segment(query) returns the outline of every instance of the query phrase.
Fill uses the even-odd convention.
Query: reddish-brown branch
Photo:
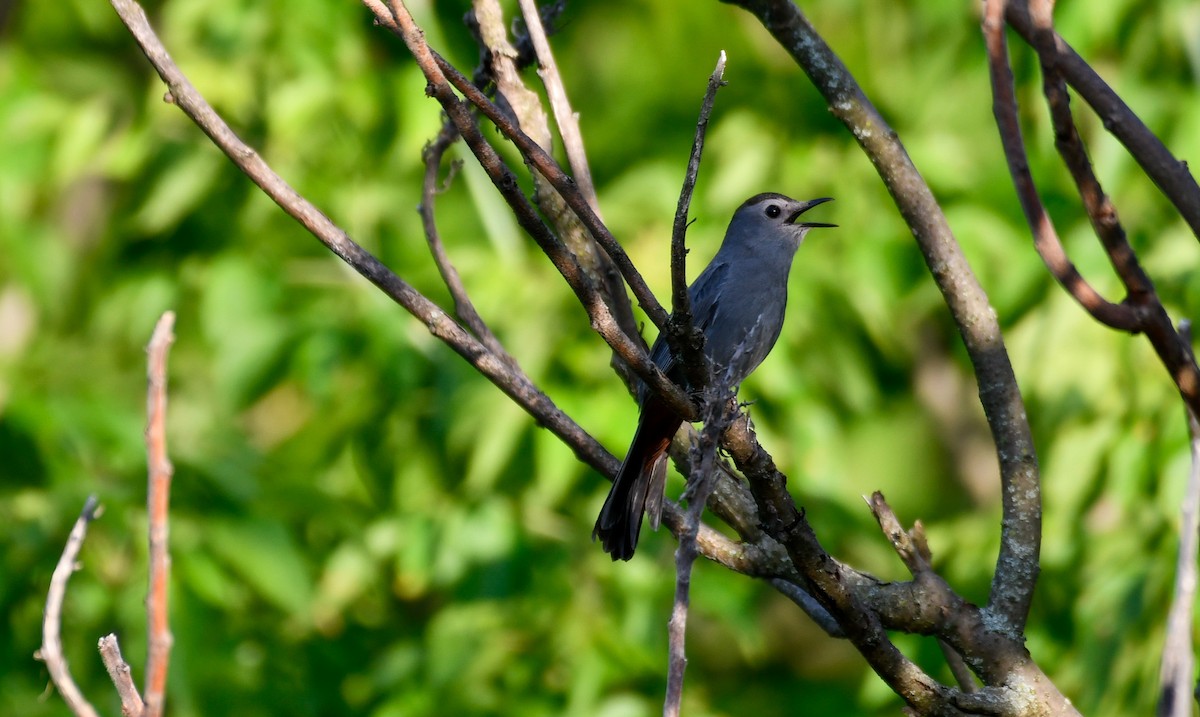
[[[95,495],[89,496],[81,513],[73,527],[52,576],[44,613],[42,645],[35,656],[44,661],[57,690],[76,717],[98,717],[98,713],[82,693],[71,676],[61,643],[61,623],[62,609],[68,583],[72,574],[76,569],[76,560],[86,536],[88,524],[101,513]]]
[[[166,363],[170,345],[174,340],[173,330],[175,314],[169,310],[158,320],[148,347],[148,375],[146,440],[148,460],[149,582],[147,600],[148,646],[143,717],[158,717],[162,714],[173,637],[170,631],[168,605],[170,568],[169,545],[169,497],[173,468],[170,462],[166,442],[166,419],[167,397]]]
[[[1001,0],[990,0],[987,5],[983,26],[986,41],[993,94],[993,111],[1014,185],[1034,239],[1035,248],[1052,274],[1074,299],[1097,320],[1110,327],[1126,331],[1137,331],[1139,323],[1137,316],[1131,307],[1107,301],[1082,277],[1068,257],[1041,200],[1029,168],[1019,123],[1013,76],[1009,62],[1003,21],[1005,2]]]
[[[1200,188],[1188,168],[1187,163],[1175,158],[1163,143],[1142,121],[1085,60],[1057,33],[1053,34],[1051,43],[1042,43],[1037,37],[1039,30],[1032,19],[1027,2],[1008,3],[1005,16],[1008,22],[1025,41],[1042,53],[1044,61],[1055,65],[1069,85],[1074,88],[1102,120],[1105,128],[1122,143],[1159,189],[1178,210],[1196,236],[1200,238]]]
[[[1200,413],[1200,370],[1190,349],[1190,342],[1180,335],[1129,244],[1114,207],[1095,176],[1070,112],[1069,101],[1063,78],[1072,60],[1058,52],[1052,18],[1052,3],[1039,0],[1030,8],[1030,2],[1022,2],[1022,11],[1015,15],[1032,24],[1031,41],[1043,65],[1045,91],[1055,127],[1057,146],[1075,181],[1090,220],[1128,294],[1125,304],[1136,322],[1136,329],[1147,336],[1190,410]],[[1153,142],[1143,139],[1127,147],[1144,168],[1161,163],[1150,157],[1161,144],[1150,133]],[[1185,199],[1189,191],[1181,178],[1177,177],[1172,183]],[[1132,112],[1122,104],[1110,110],[1120,117]],[[1107,126],[1111,117],[1102,116]],[[1008,12],[1011,23],[1015,13]]]
[[[1128,240],[1115,208],[1099,183],[1071,112],[1069,91],[1059,69],[1057,58],[1052,49],[1054,33],[1048,8],[1043,12],[1038,12],[1040,29],[1037,35],[1039,42],[1038,50],[1043,74],[1043,88],[1054,127],[1056,147],[1073,178],[1092,226],[1105,249],[1115,270],[1132,297],[1142,297],[1155,291],[1152,282],[1141,266]]]

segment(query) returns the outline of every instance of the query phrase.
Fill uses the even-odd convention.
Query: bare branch
[[[1185,406],[1190,436],[1191,466],[1181,508],[1180,539],[1173,598],[1166,625],[1166,636],[1160,670],[1160,696],[1157,712],[1158,717],[1190,717],[1193,712],[1193,687],[1195,660],[1191,636],[1194,623],[1194,608],[1198,581],[1197,560],[1200,549],[1200,422],[1190,406]],[[1190,339],[1190,326],[1186,322],[1181,324],[1180,333],[1185,339]]]
[[[704,427],[690,452],[688,483],[685,495],[688,505],[675,556],[676,584],[672,615],[668,624],[669,640],[668,678],[663,717],[676,717],[680,714],[686,658],[685,641],[690,595],[690,579],[697,552],[696,537],[705,507],[718,481],[717,449],[721,435],[737,411],[733,395],[726,382],[713,383],[711,365],[703,353],[704,335],[694,326],[686,279],[686,254],[685,241],[688,211],[699,168],[705,134],[717,91],[722,84],[726,54],[722,50],[709,80],[674,221],[671,249],[673,310],[666,336],[671,348],[681,356],[687,374],[688,386],[704,394]]]
[[[277,175],[253,149],[243,143],[189,82],[172,60],[151,28],[142,8],[132,0],[112,0],[113,6],[169,89],[174,104],[181,108],[252,181],[324,245],[425,325],[432,335],[442,341],[572,449],[578,459],[606,477],[615,475],[620,462],[541,392],[523,372],[501,360],[436,305],[388,269]],[[702,554],[727,568],[749,575],[764,575],[776,572],[772,565],[779,557],[767,556],[752,546],[738,544],[706,526],[702,526],[697,540]],[[673,503],[665,503],[663,521],[678,535],[683,515]],[[678,388],[666,383],[686,399]]]
[[[1031,12],[1028,1],[1024,2],[1021,12],[1007,14],[1011,23],[1015,17],[1028,22],[1034,27],[1030,40],[1043,64],[1045,91],[1056,129],[1056,144],[1075,180],[1089,218],[1128,294],[1125,304],[1135,319],[1135,329],[1146,335],[1191,411],[1200,414],[1200,370],[1191,351],[1189,342],[1180,336],[1127,240],[1114,208],[1095,177],[1070,114],[1067,94],[1060,78],[1067,77],[1072,61],[1058,52],[1052,20],[1052,3],[1037,0]],[[1127,146],[1146,170],[1157,162],[1150,157],[1158,140],[1151,135],[1134,146]],[[1111,110],[1121,117],[1133,114],[1123,104]],[[1173,186],[1188,194],[1183,177],[1177,177]],[[988,11],[999,16],[1003,14],[1003,6]],[[1112,118],[1100,113],[1107,127]],[[1187,180],[1196,185],[1184,168]],[[1139,152],[1147,153],[1147,157],[1137,157]],[[1180,212],[1186,213],[1185,207],[1179,206]]]
[[[1131,307],[1108,302],[1083,278],[1068,258],[1056,231],[1041,201],[1029,168],[1019,123],[1013,77],[1009,63],[1003,21],[1005,0],[988,0],[982,29],[986,40],[993,93],[993,110],[1012,179],[1034,239],[1035,248],[1052,274],[1074,299],[1098,321],[1115,329],[1137,332],[1139,324],[1138,318]]]
[[[119,643],[115,634],[110,634],[99,639],[98,647],[102,660],[121,700],[123,717],[138,717],[143,714],[144,704],[132,676],[130,667],[121,654]]]
[[[63,551],[52,576],[44,613],[42,646],[35,656],[44,661],[54,685],[72,712],[78,717],[98,717],[98,713],[82,693],[71,676],[61,642],[61,625],[62,609],[67,586],[72,573],[76,570],[76,560],[86,536],[88,524],[100,515],[101,511],[96,496],[92,495],[87,500],[70,533]]]
[[[517,145],[538,171],[542,172],[562,194],[571,181],[544,151],[512,124],[508,118],[460,73],[431,50],[403,3],[395,2],[390,9],[377,0],[363,0],[383,25],[402,37],[430,82],[430,91],[438,100],[515,214],[522,228],[534,238],[575,292],[591,318],[593,327],[605,340],[655,392],[662,396],[681,416],[696,416],[696,409],[684,392],[667,378],[632,339],[622,331],[601,295],[570,252],[550,233],[519,189],[515,177],[482,136],[466,108],[458,99],[448,79]],[[594,236],[598,236],[590,221],[601,228],[615,247],[615,241],[575,191],[570,190],[581,206],[569,201],[575,213],[585,212],[591,218],[585,220]],[[629,273],[625,274],[637,295],[639,283],[651,300],[652,296],[632,265],[628,264]],[[627,264],[629,258],[617,247]]]
[[[702,351],[704,340],[702,332],[694,325],[686,275],[686,235],[690,205],[698,174],[705,137],[717,91],[725,84],[723,80],[726,56],[722,49],[709,80],[697,123],[694,139],[673,223],[671,247],[672,315],[665,336],[671,349],[680,357],[688,384],[694,390],[704,390],[710,369]]]
[[[1024,40],[1044,54],[1052,49],[1055,56],[1042,58],[1057,67],[1068,82],[1103,120],[1104,127],[1122,143],[1159,189],[1178,210],[1196,236],[1200,238],[1200,190],[1186,163],[1174,157],[1162,142],[1095,71],[1062,37],[1054,33],[1051,46],[1039,42],[1036,36],[1038,32],[1025,2],[1008,3],[1006,19]]]
[[[883,533],[915,579],[938,579],[931,565],[932,555],[928,545],[922,523],[917,520],[911,530],[905,530],[880,491],[876,491],[868,498],[867,502]],[[956,681],[964,692],[971,693],[979,691],[973,676],[962,657],[946,639],[939,637],[938,644]]]
[[[144,717],[159,717],[162,713],[173,637],[170,631],[168,606],[170,567],[168,544],[169,532],[169,497],[173,468],[169,459],[166,442],[166,418],[167,396],[166,363],[170,345],[173,341],[174,312],[166,311],[157,323],[148,346],[148,376],[146,441],[148,458],[149,582],[147,599],[148,647],[146,670]]]
[[[1154,288],[1128,241],[1114,206],[1099,183],[1071,112],[1069,93],[1058,64],[1058,58],[1053,49],[1054,34],[1051,4],[1041,0],[1034,14],[1038,28],[1038,52],[1043,74],[1043,87],[1055,131],[1055,145],[1074,180],[1093,228],[1105,249],[1114,268],[1132,297],[1141,297],[1154,292]]]
[[[389,25],[385,19],[381,24],[400,33],[406,42],[413,42],[409,49],[421,55],[428,54],[436,63],[438,72],[432,76],[427,72],[427,78],[439,78],[449,81],[470,103],[481,111],[505,137],[512,141],[529,163],[546,178],[617,266],[638,302],[652,322],[661,329],[668,319],[666,311],[654,296],[624,250],[601,221],[575,186],[574,182],[541,147],[517,127],[509,118],[460,72],[425,44],[423,36],[400,32],[397,18]],[[363,0],[366,5],[374,10],[380,0]],[[423,70],[427,69],[422,57],[417,58]],[[396,3],[396,7],[404,9],[403,3]],[[437,98],[444,103],[444,97]],[[414,31],[419,29],[412,25]]]
[[[421,202],[418,208],[427,242],[435,263],[454,303],[455,315],[492,353],[509,363],[516,363],[477,311],[456,269],[450,260],[437,229],[434,207],[438,188],[438,178],[441,161],[445,152],[459,135],[452,124],[446,123],[442,128],[437,137],[423,149],[422,155],[425,166]]]
[[[1041,506],[1039,469],[1025,409],[996,316],[933,195],[894,132],[867,97],[843,63],[790,0],[732,0],[734,4],[751,11],[801,67],[828,102],[833,114],[847,126],[876,168],[911,230],[960,332],[977,377],[979,394],[996,446],[1001,470],[1003,511],[1000,551],[988,606],[1013,637],[1018,637],[1026,622],[1039,569]]]
[[[691,470],[685,496],[687,508],[675,555],[676,583],[672,613],[668,624],[669,646],[667,687],[663,713],[665,717],[679,717],[686,660],[685,640],[690,598],[690,581],[693,565],[697,556],[697,537],[704,509],[715,485],[718,471],[717,451],[720,437],[728,424],[737,414],[736,404],[732,393],[725,382],[704,381],[712,387],[705,391],[704,410],[704,427],[690,455]]]
[[[563,143],[573,177],[581,192],[593,210],[599,215],[599,205],[578,120],[578,114],[573,111],[553,55],[541,17],[535,0],[519,0],[522,15],[539,63],[539,75],[543,82]]]
[[[480,75],[490,76],[503,109],[497,109],[507,126],[538,148],[547,159],[552,148],[553,134],[540,96],[526,85],[521,75],[520,53],[509,41],[500,0],[472,0],[472,15],[484,62]],[[574,211],[564,195],[548,177],[531,164],[531,175],[534,185],[534,199],[556,234],[600,295],[620,330],[640,344],[638,328],[621,273],[607,252],[602,249],[579,214]],[[602,228],[593,190],[590,196],[575,184],[570,184],[570,191],[587,206],[587,210]],[[530,28],[529,42],[535,46],[544,45],[538,54],[552,63],[548,43],[536,41],[541,19],[534,10],[537,28]],[[631,382],[628,363],[619,352],[614,352],[614,367],[627,383]],[[578,153],[583,151],[582,140],[576,126],[574,136],[565,128],[564,142],[569,135]],[[559,166],[548,158],[553,173],[570,182]],[[560,84],[556,89],[561,101],[566,102],[565,91]],[[443,63],[443,71],[449,74],[448,64]],[[463,76],[463,82],[476,90]]]
[[[385,267],[275,173],[254,150],[241,141],[191,84],[175,64],[150,26],[143,9],[134,0],[112,0],[113,6],[169,89],[174,104],[181,108],[245,174],[285,211],[335,254],[425,325],[432,335],[445,343],[537,420],[570,446],[580,460],[605,475],[615,475],[619,462],[538,389],[524,374],[498,358],[435,304]]]

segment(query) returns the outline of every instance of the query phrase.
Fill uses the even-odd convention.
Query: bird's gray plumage
[[[834,225],[797,222],[802,213],[830,199],[798,201],[777,193],[763,193],[746,200],[735,212],[717,254],[689,288],[693,320],[705,337],[704,351],[714,366],[714,379],[735,388],[763,361],[780,336],[787,302],[787,280],[795,253],[810,228]],[[682,420],[642,384],[639,388],[640,417],[636,434],[594,528],[593,538],[600,537],[605,550],[615,559],[629,560],[637,546],[643,512],[649,517],[652,527],[657,528],[661,514],[662,488],[665,477],[666,448]],[[680,384],[686,384],[665,341],[660,337],[651,348],[651,358],[667,375]]]

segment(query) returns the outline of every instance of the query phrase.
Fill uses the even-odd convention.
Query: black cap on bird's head
[[[756,195],[746,200],[735,213],[734,217],[743,216],[748,220],[753,215],[760,222],[765,222],[803,229],[836,227],[836,224],[812,222],[798,222],[799,218],[807,211],[821,204],[832,201],[830,197],[821,198],[804,201],[799,201],[778,193],[768,192]],[[754,208],[751,215],[746,211]]]

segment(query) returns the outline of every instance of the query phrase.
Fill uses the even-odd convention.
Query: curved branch
[[[1162,142],[1095,71],[1062,37],[1054,32],[1050,43],[1038,42],[1038,30],[1025,2],[1009,3],[1005,15],[1008,22],[1026,42],[1037,49],[1043,60],[1057,66],[1065,79],[1103,120],[1104,127],[1120,141],[1164,195],[1175,206],[1196,236],[1200,239],[1200,187],[1184,162],[1174,157]]]
[[[1069,102],[1061,73],[1070,63],[1054,52],[1056,37],[1052,20],[1052,3],[1039,1],[1033,13],[1019,13],[1031,21],[1035,29],[1031,42],[1038,52],[1043,66],[1045,92],[1056,130],[1056,145],[1074,179],[1091,223],[1128,293],[1126,304],[1135,317],[1137,330],[1146,335],[1190,410],[1200,414],[1200,370],[1191,349],[1190,340],[1177,331],[1175,326],[1129,244],[1114,207],[1095,177],[1070,113]],[[1134,147],[1127,147],[1143,167],[1152,163],[1153,144],[1145,141]],[[1147,157],[1140,157],[1138,153],[1147,153]],[[1175,187],[1187,187],[1176,182]],[[1122,112],[1130,112],[1124,105]]]
[[[78,717],[98,717],[98,713],[83,694],[71,676],[61,642],[61,616],[67,585],[72,574],[76,569],[76,560],[86,536],[88,524],[98,516],[100,511],[96,496],[92,495],[86,500],[85,505],[73,527],[60,558],[53,572],[44,612],[42,645],[36,656],[45,662],[47,669],[56,688],[73,713]]]
[[[1039,469],[1025,409],[994,311],[949,227],[944,214],[894,132],[865,95],[853,76],[793,3],[786,0],[728,0],[752,12],[801,67],[828,102],[833,114],[847,126],[876,168],[915,237],[926,262],[960,332],[977,377],[980,399],[995,442],[1000,465],[1003,509],[1001,543],[988,607],[1012,637],[1019,637],[1027,618],[1039,569],[1041,506]]]
[[[494,354],[510,363],[516,363],[477,311],[455,267],[449,258],[437,227],[434,208],[436,196],[439,192],[438,177],[442,159],[446,151],[459,136],[457,131],[451,123],[443,125],[437,137],[422,150],[422,158],[425,164],[421,201],[418,207],[427,243],[440,275],[452,298],[455,314],[461,323]],[[456,165],[452,164],[451,176]]]
[[[1132,332],[1139,331],[1138,317],[1131,307],[1107,301],[1083,278],[1067,256],[1056,230],[1041,200],[1029,167],[1019,122],[1013,77],[1008,58],[1003,18],[1005,2],[989,0],[983,23],[993,95],[993,111],[1011,176],[1033,237],[1036,250],[1051,273],[1064,288],[1093,318],[1111,328]]]

